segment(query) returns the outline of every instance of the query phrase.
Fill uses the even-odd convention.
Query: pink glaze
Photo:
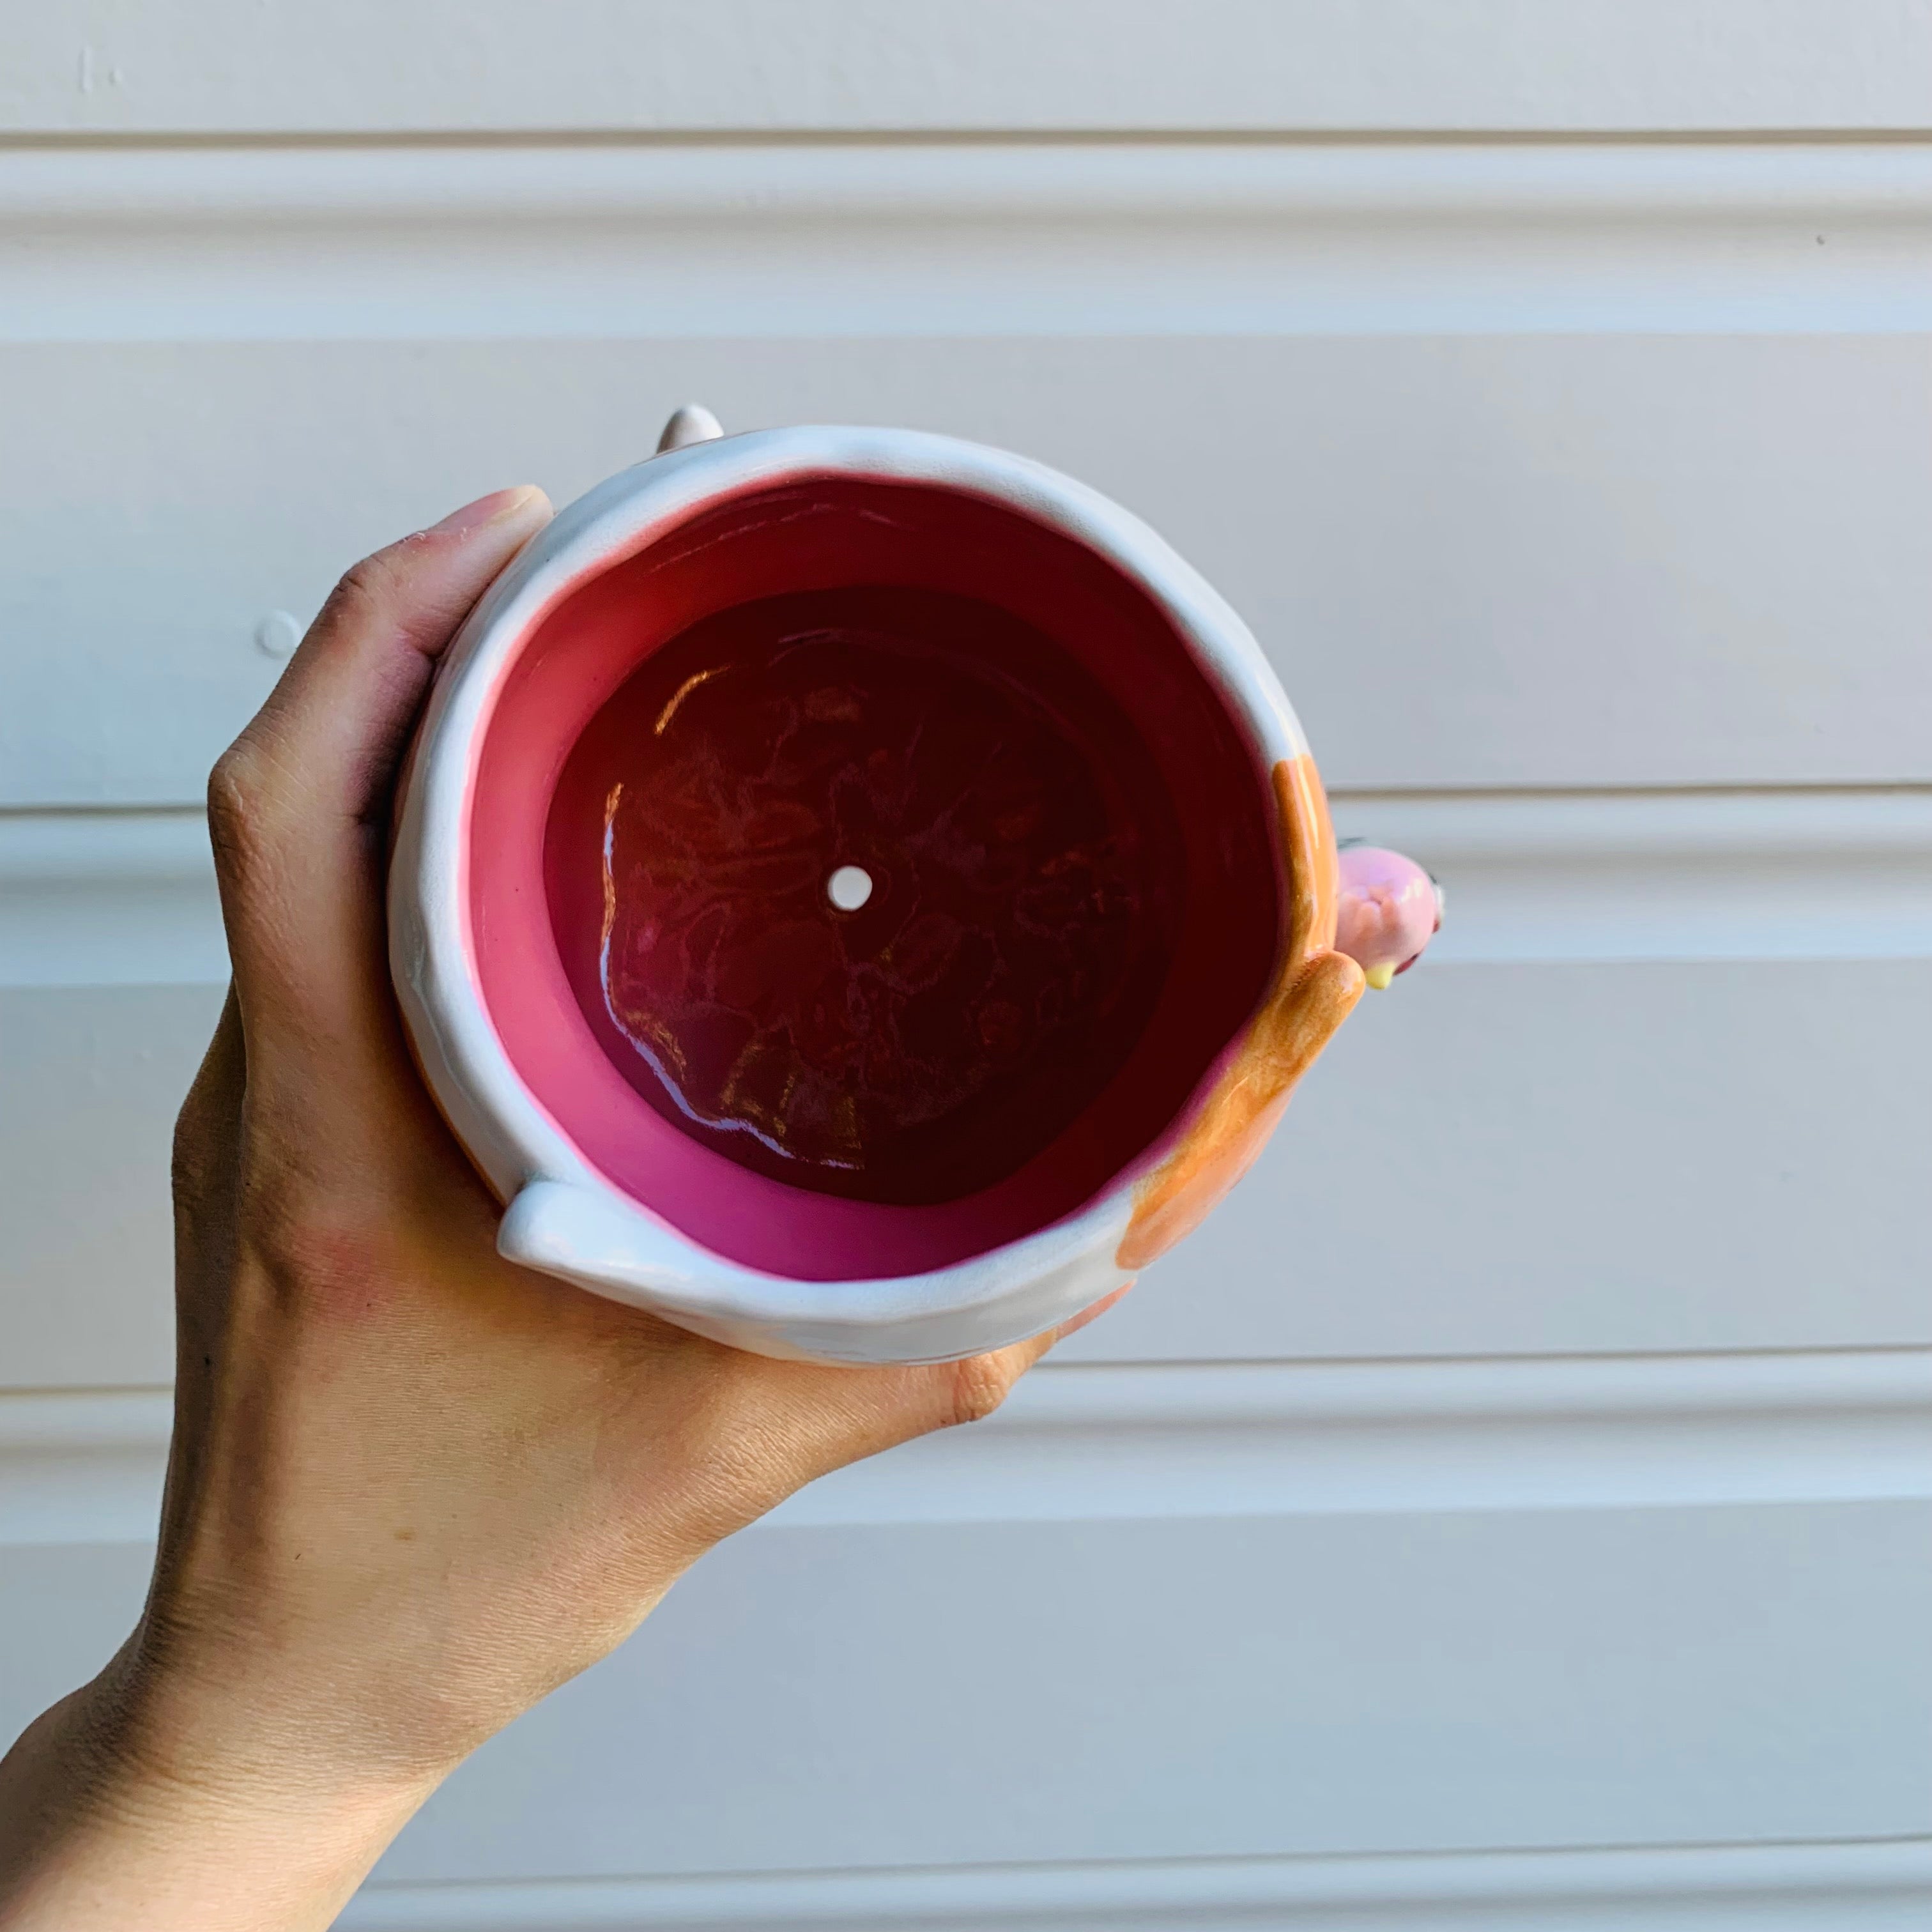
[[[1383,986],[1414,964],[1441,924],[1441,895],[1430,874],[1416,862],[1393,850],[1360,844],[1344,844],[1338,854],[1339,888],[1336,947],[1362,965],[1372,986]]]
[[[483,997],[513,1065],[560,1128],[608,1179],[713,1252],[780,1274],[826,1280],[916,1273],[982,1253],[1064,1218],[1150,1156],[1256,1009],[1270,976],[1280,931],[1278,838],[1264,776],[1242,731],[1156,605],[1091,551],[1000,506],[939,488],[825,479],[766,490],[712,510],[580,586],[537,625],[499,690],[478,749],[467,847],[470,938]],[[874,874],[874,898],[842,913],[824,894],[828,869],[854,860]]]

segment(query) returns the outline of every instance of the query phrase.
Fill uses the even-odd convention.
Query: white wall
[[[165,1143],[224,970],[196,802],[206,765],[273,681],[259,621],[311,612],[345,561],[488,487],[528,478],[563,499],[648,450],[668,409],[695,396],[736,426],[818,418],[906,422],[1000,441],[1076,471],[1162,526],[1256,623],[1310,729],[1344,828],[1408,845],[1445,878],[1453,921],[1426,969],[1360,1010],[1229,1208],[982,1427],[836,1478],[711,1558],[626,1649],[481,1753],[405,1835],[345,1922],[367,1932],[666,1927],[1828,1928],[1922,1926],[1932,1880],[1932,1332],[1924,1203],[1932,1120],[1932,7],[1922,0],[898,0],[245,2],[55,0],[0,20],[0,1731],[94,1668],[137,1604],[167,1420]]]

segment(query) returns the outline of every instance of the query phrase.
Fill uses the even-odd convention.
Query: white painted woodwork
[[[1230,1856],[1606,1844],[1733,1844],[1910,1835],[1932,1824],[1932,1682],[1919,1636],[1932,1606],[1932,1354],[1923,1351],[1708,1359],[1043,1372],[994,1422],[834,1479],[740,1536],[681,1586],[640,1642],[559,1695],[459,1774],[386,1865],[388,1876],[417,1881]],[[84,1396],[0,1402],[0,1610],[34,1636],[24,1701],[45,1691],[46,1666],[77,1664],[139,1597],[143,1554],[130,1488],[156,1478],[164,1415],[153,1400]],[[65,1489],[59,1510],[35,1515],[35,1452]],[[77,1623],[43,1617],[80,1588],[96,1607]],[[667,1736],[704,1742],[670,1757],[645,1742]]]
[[[1132,1521],[1159,1515],[1202,1518],[1700,1507],[1932,1498],[1932,1349],[1895,1348],[1678,1355],[1108,1365],[1054,1356],[985,1427],[949,1432],[829,1477],[787,1501],[753,1531],[950,1522]],[[171,1399],[162,1389],[16,1392],[0,1400],[0,1546],[142,1543],[151,1538],[166,1446]]]
[[[125,146],[26,142],[10,152],[0,185],[0,236],[10,285],[0,340],[529,339],[817,337],[1591,332],[1897,333],[1925,326],[1931,160],[1919,142],[1512,142],[942,141],[880,146],[851,140],[728,141]]]
[[[536,8],[477,0],[334,0],[320,8],[205,0],[178,10],[128,0],[46,0],[7,16],[0,125],[41,132],[273,133],[518,130],[1108,130],[1642,131],[1923,128],[1932,122],[1932,20],[1918,0],[548,0]]]
[[[1508,964],[1420,969],[1360,1010],[1306,1084],[1263,1160],[1205,1229],[1154,1268],[1109,1319],[1066,1346],[1074,1358],[1156,1360],[1481,1354],[1905,1345],[1932,1342],[1918,1198],[1932,1144],[1932,1045],[1924,1037],[1932,963],[1910,961]],[[0,1235],[10,1298],[6,1379],[26,1387],[138,1384],[169,1373],[166,1165],[169,1129],[220,1004],[218,988],[0,992],[0,1143],[19,1203]]]
[[[972,339],[426,344],[69,344],[0,348],[0,382],[22,398],[0,482],[1,674],[0,801],[174,804],[200,799],[207,766],[272,684],[276,667],[254,641],[266,612],[314,613],[343,563],[492,483],[533,478],[563,500],[650,450],[669,406],[703,394],[728,423],[894,418],[1022,448],[1088,478],[1145,516],[1229,596],[1270,652],[1334,784],[1375,788],[1922,783],[1932,779],[1932,654],[1924,647],[1932,566],[1932,361],[1922,337],[1803,334]]]
[[[1129,1862],[837,1874],[480,1885],[372,1885],[358,1897],[340,1922],[352,1932],[772,1932],[804,1924],[852,1932],[1058,1932],[1103,1924],[1112,1932],[1241,1932],[1256,1926],[1346,1928],[1348,1932],[1749,1932],[1811,1927],[1834,1932],[1920,1932],[1932,1894],[1932,1862],[1917,1839],[1758,1847],[1718,1846],[1578,1852]]]
[[[629,1646],[484,1750],[407,1833],[343,1922],[363,1932],[1313,1928],[1402,1932],[1916,1932],[1932,1912],[1932,1341],[1922,1206],[1932,1142],[1932,5],[1925,0],[337,0],[326,8],[58,0],[0,16],[0,1732],[96,1667],[139,1604],[168,1424],[167,1135],[226,977],[200,802],[204,775],[346,562],[489,487],[532,479],[562,500],[650,450],[671,409],[700,398],[731,429],[804,419],[897,422],[1001,442],[1068,469],[1143,513],[1232,598],[1274,656],[1333,784],[1340,829],[1414,850],[1445,883],[1450,922],[1425,966],[1353,1018],[1261,1166],[1210,1226],[1025,1386],[1001,1417],[821,1484],[700,1565]]]
[[[1333,792],[1330,800],[1340,832],[1413,853],[1456,891],[1456,916],[1430,950],[1431,966],[1556,962],[1932,958],[1932,787],[1858,789],[1454,794]],[[198,809],[78,810],[0,814],[0,887],[9,916],[0,928],[0,988],[224,983],[228,965],[205,825]]]
[[[473,1881],[1612,1845],[1779,1843],[1919,1836],[1932,1829],[1932,1685],[1922,1636],[1932,1608],[1932,1506],[1922,1499],[1661,1508],[1155,1517],[765,1528],[727,1544],[654,1615],[652,1634],[554,1696],[457,1773],[383,1863],[387,1879]],[[35,1694],[86,1665],[140,1601],[140,1546],[72,1545],[9,1550],[0,1600],[34,1663],[14,1681]]]

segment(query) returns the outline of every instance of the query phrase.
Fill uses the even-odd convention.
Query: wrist
[[[278,1726],[238,1724],[225,1700],[202,1700],[196,1685],[159,1680],[132,1641],[104,1672],[37,1720],[0,1768],[0,1922],[10,1931],[113,1932],[137,1923],[148,1932],[305,1932],[326,1927],[394,1835],[440,1780],[440,1774],[380,1775],[296,1750]]]

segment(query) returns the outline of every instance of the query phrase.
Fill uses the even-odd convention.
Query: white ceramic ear
[[[678,408],[668,419],[658,440],[656,453],[662,454],[691,445],[722,437],[724,432],[718,418],[702,404],[688,404]]]
[[[746,1272],[717,1262],[652,1217],[610,1193],[578,1184],[539,1178],[528,1182],[513,1198],[499,1227],[499,1253],[517,1264],[591,1288],[612,1298],[656,1311],[712,1339],[782,1357],[800,1352],[781,1338],[764,1332],[717,1307],[720,1291],[750,1279]]]
[[[500,1226],[497,1246],[503,1257],[529,1268],[574,1277],[594,1270],[614,1284],[646,1294],[654,1289],[674,1289],[685,1286],[690,1271],[673,1238],[664,1240],[662,1252],[653,1252],[650,1220],[596,1191],[568,1183],[539,1179],[526,1184],[512,1201]]]
[[[654,1312],[713,1340],[769,1355],[858,1364],[944,1360],[1004,1346],[1072,1317],[1130,1279],[1114,1261],[1132,1204],[1124,1198],[995,1252],[928,1274],[867,1282],[796,1281],[724,1263],[612,1192],[575,1181],[536,1178],[517,1192],[500,1225],[497,1247],[506,1259]]]

